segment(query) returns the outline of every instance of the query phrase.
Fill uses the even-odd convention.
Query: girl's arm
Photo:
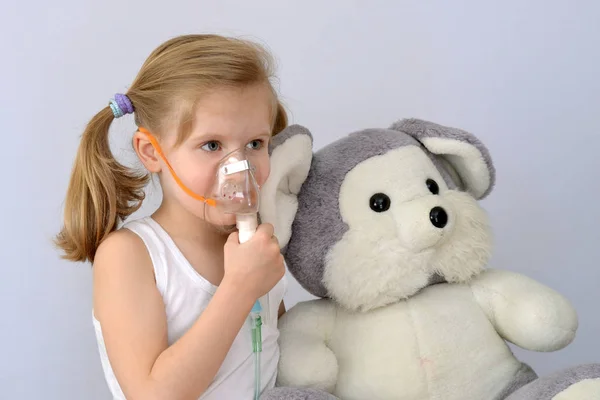
[[[229,280],[226,276],[207,307],[191,328],[176,342],[169,347],[167,343],[167,325],[163,301],[156,287],[151,260],[141,239],[128,230],[120,230],[110,235],[99,248],[94,262],[94,313],[101,324],[107,352],[115,375],[126,397],[133,400],[186,399],[197,399],[206,389],[214,378],[253,305],[252,291],[243,289],[242,280],[231,274],[234,278]],[[263,271],[262,278],[272,280]]]

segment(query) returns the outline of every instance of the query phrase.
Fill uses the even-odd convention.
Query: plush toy
[[[519,273],[486,268],[492,248],[491,231],[486,214],[478,202],[492,191],[496,173],[487,148],[471,133],[422,120],[410,119],[397,122],[388,129],[371,129],[355,132],[313,153],[311,133],[297,124],[277,135],[273,140],[271,176],[262,189],[261,220],[272,223],[290,271],[306,290],[319,299],[299,303],[290,309],[280,321],[281,356],[277,389],[265,394],[265,399],[313,399],[374,400],[378,399],[427,400],[567,400],[600,399],[600,364],[580,365],[540,379],[530,367],[515,358],[506,341],[528,350],[546,352],[562,349],[574,339],[579,320],[570,302],[557,292]]]

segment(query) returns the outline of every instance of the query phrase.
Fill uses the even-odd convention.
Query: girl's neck
[[[189,263],[202,277],[215,286],[219,286],[224,274],[224,259],[223,248],[228,236],[220,232],[202,219],[188,213],[180,207],[163,202],[152,217],[169,235]]]
[[[174,239],[189,241],[194,241],[200,243],[205,243],[211,246],[218,244],[224,245],[227,239],[227,234],[219,231],[214,227],[202,219],[195,216],[186,211],[167,202],[163,202],[151,217],[162,226],[169,234]]]

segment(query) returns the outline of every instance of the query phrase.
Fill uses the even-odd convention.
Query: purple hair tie
[[[126,114],[130,114],[134,112],[134,108],[130,100],[127,95],[121,94],[115,94],[114,99],[111,99],[110,104],[109,102],[110,107],[113,112],[115,118],[119,118]]]

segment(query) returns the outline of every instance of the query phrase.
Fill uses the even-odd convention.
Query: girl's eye
[[[219,143],[215,141],[210,141],[212,142],[208,142],[202,146],[202,149],[207,151],[212,152],[216,151],[220,149],[220,147]]]
[[[261,140],[253,140],[247,145],[253,150],[257,150],[261,149],[263,145],[263,141]]]

